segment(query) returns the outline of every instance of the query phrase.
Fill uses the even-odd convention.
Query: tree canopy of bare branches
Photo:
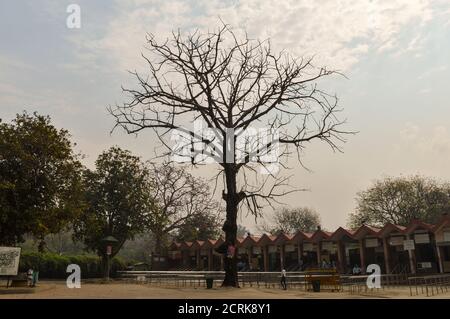
[[[163,241],[168,234],[172,234],[184,228],[192,221],[206,216],[219,218],[221,211],[220,205],[212,199],[212,192],[208,184],[202,179],[194,177],[184,169],[176,167],[169,162],[165,162],[160,165],[150,164],[149,171],[150,178],[149,183],[152,195],[152,205],[145,219],[145,227],[151,231],[155,238],[155,253],[161,253]]]
[[[223,198],[226,203],[227,214],[223,228],[227,245],[235,245],[237,227],[236,220],[239,207],[244,204],[256,217],[264,206],[294,190],[287,190],[289,183],[287,177],[277,177],[272,164],[284,166],[277,160],[295,152],[299,160],[306,144],[316,140],[324,142],[337,151],[345,133],[341,126],[345,122],[337,117],[340,111],[337,98],[320,89],[318,81],[337,72],[324,68],[315,67],[310,58],[294,58],[286,52],[274,52],[269,41],[252,40],[246,34],[241,35],[224,24],[215,31],[206,33],[196,32],[185,36],[180,32],[174,32],[171,38],[159,43],[152,34],[147,37],[147,54],[142,55],[147,63],[149,74],[145,75],[132,71],[137,80],[137,88],[123,89],[130,97],[129,102],[109,108],[116,121],[116,126],[122,127],[129,133],[137,133],[144,129],[153,129],[162,143],[173,153],[169,143],[169,134],[178,131],[189,137],[185,142],[191,151],[187,156],[192,165],[205,163],[205,156],[212,159],[221,166],[220,175],[224,183]],[[226,274],[223,286],[237,286],[236,257],[225,259],[224,266]],[[212,133],[207,136],[200,136],[196,130],[188,128],[188,121],[202,120]],[[265,134],[247,134],[256,128],[262,128],[270,132],[270,138]],[[266,169],[258,171],[256,167]]]
[[[320,224],[320,216],[314,209],[307,207],[287,208],[285,207],[281,209],[276,211],[271,221],[267,224],[262,225],[261,228],[264,232],[267,232],[273,235],[277,235],[280,233],[290,234],[294,234],[298,231],[309,232],[314,232]]]

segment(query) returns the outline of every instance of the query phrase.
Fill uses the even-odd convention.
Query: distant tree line
[[[294,234],[298,231],[309,232],[314,232],[320,224],[320,217],[318,213],[313,209],[308,207],[299,207],[295,208],[283,208],[275,212],[271,219],[267,222],[260,226],[260,230],[273,235],[277,235],[281,233],[290,234]]]
[[[406,225],[413,219],[418,219],[430,223],[434,223],[440,218],[442,214],[450,212],[450,184],[447,182],[440,182],[431,178],[415,175],[417,176],[397,177],[388,177],[380,180],[376,180],[368,189],[358,193],[356,199],[356,207],[355,212],[350,214],[349,223],[349,227],[356,228],[363,224],[367,224],[375,226],[382,226],[389,222],[400,225]]]

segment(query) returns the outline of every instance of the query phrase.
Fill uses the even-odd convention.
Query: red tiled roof
[[[450,215],[443,215],[441,219],[434,225],[417,220],[413,220],[406,226],[396,225],[392,223],[388,223],[383,227],[381,228],[368,225],[363,225],[357,229],[347,229],[340,226],[335,232],[330,232],[322,230],[318,230],[313,233],[309,233],[298,231],[294,234],[280,234],[277,236],[265,234],[258,236],[251,236],[237,238],[238,245],[241,245],[245,242],[252,242],[258,244],[273,244],[277,241],[303,240],[307,241],[336,240],[343,234],[347,235],[355,239],[362,239],[366,234],[382,237],[388,236],[391,232],[396,231],[402,234],[405,234],[419,227],[422,227],[430,231],[435,232],[445,226],[450,225]],[[195,247],[202,247],[206,243],[211,246],[216,246],[223,243],[223,238],[216,239],[218,240],[210,239],[206,241],[197,240],[193,242],[172,243],[177,247],[191,247],[195,244]]]
[[[382,228],[378,228],[373,226],[367,225],[363,225],[366,227],[370,229],[374,232],[379,232],[381,229]]]
[[[271,235],[263,234],[260,238],[257,243],[260,244],[264,241],[266,240],[269,241],[269,244],[273,242],[276,238],[276,236]]]
[[[435,232],[442,228],[443,227],[447,225],[450,225],[450,215],[444,213],[437,223],[433,226],[432,231]]]
[[[284,233],[281,233],[277,235],[279,236],[275,236],[275,239],[273,241],[276,243],[290,241],[294,238],[294,235],[292,235]]]
[[[254,236],[250,235],[250,236],[245,237],[243,241],[244,242],[251,241],[255,243],[259,241],[260,237],[258,236]]]
[[[320,237],[322,237],[326,239],[329,239],[331,237],[332,233],[330,232],[319,229],[316,232],[315,231],[311,237],[311,240],[315,241],[316,240]]]
[[[342,238],[342,236],[346,235],[351,238],[353,238],[353,237],[356,232],[355,230],[351,230],[343,228],[344,227],[340,227],[329,237],[333,240],[337,240],[341,238]]]
[[[420,227],[424,228],[425,230],[429,230],[429,231],[433,229],[434,225],[427,223],[421,221],[416,219],[416,220],[411,221],[404,231],[406,232],[404,233],[409,233]]]
[[[383,237],[388,235],[393,231],[397,231],[403,234],[406,228],[406,227],[398,225],[391,223],[387,223],[377,234]]]
[[[299,230],[300,231],[298,231],[294,234],[292,239],[298,240],[302,239],[307,240],[311,238],[313,234],[311,233],[304,232]]]

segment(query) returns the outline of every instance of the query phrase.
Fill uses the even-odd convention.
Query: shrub
[[[52,253],[23,252],[20,257],[19,270],[21,272],[25,272],[30,268],[39,271],[39,278],[56,279],[62,279],[67,278],[68,274],[66,271],[68,264],[76,264],[80,266],[82,278],[91,278],[102,277],[103,271],[103,265],[100,257],[93,255],[60,255]],[[126,263],[122,258],[116,257],[112,259],[111,266],[111,276],[114,277],[118,271],[125,270],[126,268]]]

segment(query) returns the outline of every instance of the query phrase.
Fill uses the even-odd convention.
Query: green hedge
[[[39,278],[56,279],[64,279],[69,275],[66,271],[68,264],[76,264],[81,267],[81,278],[97,278],[102,277],[103,271],[102,261],[100,257],[92,255],[60,255],[51,253],[23,252],[20,257],[19,270],[21,272],[25,272],[29,269],[39,270]],[[126,264],[121,258],[116,257],[112,259],[111,268],[111,276],[114,277],[117,271],[124,270],[126,269]]]

